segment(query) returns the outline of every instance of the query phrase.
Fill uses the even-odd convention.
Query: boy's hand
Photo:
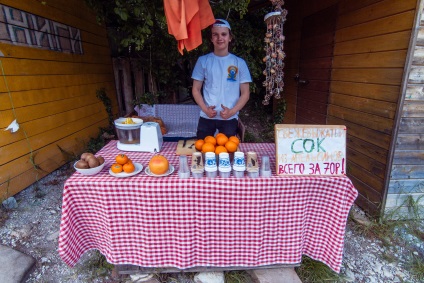
[[[209,106],[208,108],[207,106],[207,111],[205,113],[209,118],[213,118],[217,115],[217,111],[213,109],[215,109],[215,106]]]
[[[224,109],[220,112],[220,116],[224,119],[227,119],[231,117],[232,116],[234,115],[231,113],[231,109],[221,104],[222,109]]]

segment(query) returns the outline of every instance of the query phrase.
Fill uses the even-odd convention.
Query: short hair
[[[213,51],[214,49],[214,48],[213,44],[211,40],[212,34],[212,29],[214,26],[214,24],[210,25],[209,29],[207,29],[207,36],[209,39],[210,40],[209,43],[210,50]],[[231,29],[229,29],[229,34],[231,38],[231,41],[229,43],[229,51],[231,51],[235,44],[236,39],[234,34],[233,33]]]

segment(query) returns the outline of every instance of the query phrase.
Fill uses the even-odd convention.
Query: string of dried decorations
[[[286,55],[284,51],[284,42],[285,38],[283,34],[283,25],[286,19],[287,14],[287,10],[283,9],[284,1],[282,0],[270,0],[274,7],[274,11],[265,15],[264,20],[267,26],[267,31],[264,38],[266,55],[263,59],[266,65],[266,69],[262,73],[267,77],[263,83],[263,85],[266,89],[265,99],[262,101],[263,105],[268,105],[273,95],[276,99],[280,99],[284,86],[284,74],[283,70],[284,66],[284,59]]]

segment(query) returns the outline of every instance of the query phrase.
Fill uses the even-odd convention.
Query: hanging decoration
[[[270,0],[273,6],[274,11],[265,15],[264,20],[267,26],[267,30],[264,38],[266,55],[263,59],[266,65],[266,67],[263,73],[266,77],[265,82],[264,80],[263,85],[266,89],[265,99],[262,101],[263,105],[268,105],[273,95],[276,99],[280,99],[284,88],[284,74],[283,70],[284,66],[284,59],[286,55],[284,51],[284,42],[285,38],[283,34],[283,25],[286,20],[287,10],[283,9],[284,1],[282,0]]]

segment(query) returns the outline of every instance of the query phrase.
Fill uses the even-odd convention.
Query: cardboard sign
[[[277,175],[346,175],[346,126],[340,125],[309,125],[287,124],[276,124],[275,129],[276,159],[276,171]]]

